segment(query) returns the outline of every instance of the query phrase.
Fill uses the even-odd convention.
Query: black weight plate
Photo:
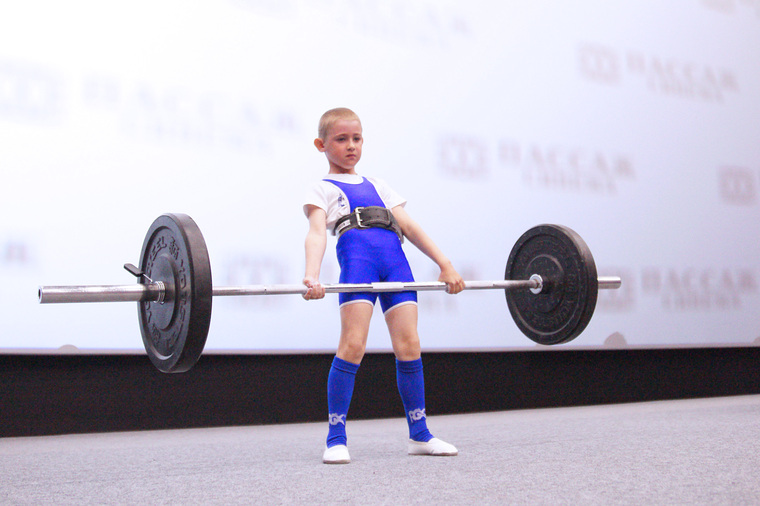
[[[519,329],[529,338],[539,344],[548,345],[566,343],[578,336],[586,327],[592,316],[596,305],[598,290],[598,281],[595,263],[588,247],[581,237],[571,229],[558,225],[539,225],[529,230],[518,239],[509,256],[505,273],[505,279],[521,280],[528,279],[534,274],[540,275],[544,283],[542,291],[536,295],[527,289],[517,289],[505,290],[508,307]]]
[[[164,214],[157,218],[150,227],[144,241],[139,266],[144,273],[155,282],[162,281],[166,286],[165,302],[138,302],[139,322],[145,348],[151,361],[160,371],[168,373],[187,371],[196,363],[204,348],[210,325],[213,291],[209,256],[204,239],[198,226],[189,216],[182,214]]]

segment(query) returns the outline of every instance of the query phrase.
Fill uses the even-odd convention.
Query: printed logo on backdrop
[[[614,86],[626,85],[631,86],[644,86],[648,91],[663,96],[712,103],[724,103],[727,98],[737,95],[740,90],[737,78],[733,70],[708,64],[636,51],[621,51],[601,44],[587,43],[581,45],[578,50],[578,63],[581,76],[589,81]]]
[[[434,314],[446,317],[455,317],[463,312],[462,306],[467,304],[467,298],[450,296],[442,292],[431,292],[423,294],[418,297],[418,303],[423,314]],[[482,257],[472,260],[457,259],[457,271],[465,280],[492,279],[499,278],[492,273],[483,273],[480,267],[483,261]],[[440,270],[430,264],[429,260],[425,259],[420,265],[412,259],[410,263],[416,279],[421,280],[436,280],[440,274]],[[468,252],[475,256],[480,252],[474,248],[468,248]],[[503,275],[503,271],[499,274]]]
[[[605,150],[576,146],[565,146],[535,142],[522,142],[503,138],[499,143],[498,156],[498,166],[503,169],[517,169],[520,173],[524,184],[535,187],[561,190],[576,193],[586,193],[615,194],[619,192],[621,185],[634,181],[636,174],[631,157],[625,154]]]
[[[17,239],[12,239],[4,240],[0,239],[0,268],[5,267],[13,269],[30,267],[33,263],[31,248],[30,244],[23,240]]]
[[[54,119],[60,115],[62,108],[63,82],[53,70],[47,68],[25,63],[0,61],[0,118],[21,121],[44,122]]]
[[[451,134],[439,140],[439,166],[443,174],[456,179],[474,181],[478,181],[490,178],[492,174],[491,165],[488,160],[492,158],[493,146],[485,139],[471,136]]]
[[[708,9],[728,14],[734,14],[755,13],[760,19],[760,0],[701,0],[701,4]]]
[[[284,258],[267,255],[238,256],[223,263],[219,278],[226,280],[222,283],[231,286],[258,285],[292,284],[294,278],[290,277],[290,267]],[[240,306],[274,309],[287,306],[291,298],[270,296],[259,296],[255,297],[232,297],[234,303]]]
[[[292,137],[302,132],[295,112],[285,107],[274,107],[225,93],[191,89],[183,87],[160,87],[146,83],[127,82],[105,75],[89,75],[83,77],[81,83],[66,82],[51,69],[26,63],[13,63],[0,60],[0,118],[19,121],[46,122],[57,119],[66,111],[86,111],[102,115],[97,121],[101,129],[112,128],[114,132],[160,143],[229,148],[245,150],[271,151],[275,139]],[[72,93],[63,94],[68,87]]]
[[[720,197],[723,202],[733,205],[745,206],[755,204],[758,200],[758,187],[760,187],[760,170],[753,170],[745,167],[731,166],[726,166],[718,168],[718,181]]]
[[[432,0],[397,0],[374,2],[343,0],[230,0],[233,6],[256,14],[308,25],[317,25],[322,29],[328,23],[339,23],[341,30],[351,30],[357,35],[406,47],[410,44],[433,48],[448,49],[474,36],[467,15],[468,10],[452,3],[443,3]]]
[[[680,268],[651,267],[643,269],[641,281],[642,296],[659,299],[663,310],[675,312],[691,312],[737,310],[743,308],[746,297],[758,295],[757,273],[752,268],[720,267],[690,267]]]
[[[104,75],[89,75],[84,78],[81,93],[83,104],[90,112],[101,114],[101,123],[111,125],[115,131],[132,137],[162,144],[185,145],[196,147],[227,148],[268,153],[272,150],[277,138],[291,138],[299,133],[301,129],[295,113],[287,108],[261,104],[249,98],[218,91],[198,90],[180,86],[159,86],[149,83],[128,82]]]
[[[633,182],[637,176],[631,156],[612,151],[579,146],[565,146],[543,142],[529,142],[506,138],[491,142],[483,138],[453,135],[441,139],[439,143],[439,165],[441,173],[447,177],[467,181],[485,181],[504,173],[518,173],[525,186],[579,193],[617,194],[624,184]]]
[[[214,283],[227,286],[300,284],[304,272],[296,270],[300,264],[291,265],[290,258],[273,254],[252,254],[233,257],[221,263],[220,267],[214,271]],[[299,301],[297,297],[273,296],[252,296],[248,297],[229,297],[230,303],[245,307],[264,307],[270,309],[276,309],[288,307],[293,301]],[[324,284],[337,283],[339,275],[337,265],[326,259],[321,266],[320,282]]]
[[[101,129],[113,128],[113,132],[160,143],[240,149],[246,151],[271,151],[276,139],[293,137],[301,132],[297,114],[288,108],[268,105],[226,93],[180,87],[160,87],[147,83],[126,82],[107,75],[83,75],[81,82],[66,82],[52,69],[23,62],[0,61],[0,119],[30,122],[50,122],[58,119],[67,111],[86,111],[102,115],[97,121]]]

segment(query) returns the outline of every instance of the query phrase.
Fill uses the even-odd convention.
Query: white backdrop
[[[200,226],[209,247],[215,284],[299,283],[303,275],[303,242],[308,225],[300,206],[305,188],[327,171],[326,161],[311,144],[322,111],[348,105],[362,117],[366,144],[358,172],[383,178],[409,200],[407,208],[451,258],[466,279],[501,279],[509,250],[522,232],[539,223],[561,223],[574,229],[589,243],[600,273],[623,277],[622,290],[601,292],[596,313],[585,333],[566,347],[758,344],[760,289],[760,0],[501,1],[363,0],[58,2],[29,0],[0,10],[0,308],[0,349],[43,351],[71,345],[83,350],[140,350],[136,304],[38,305],[37,285],[133,283],[121,265],[138,261],[144,235],[154,218],[165,212],[187,212]],[[207,351],[330,350],[338,343],[337,296],[310,303],[298,297],[215,298]],[[425,349],[501,349],[533,346],[514,326],[500,291],[420,294],[420,329]],[[431,262],[406,245],[418,280],[434,280],[438,273]],[[390,348],[379,309],[370,334],[369,349]],[[323,282],[338,281],[333,238],[323,268]]]

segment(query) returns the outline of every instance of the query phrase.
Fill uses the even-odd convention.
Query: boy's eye
[[[350,138],[347,136],[339,136],[335,138],[335,141],[340,143],[345,142]],[[360,142],[362,138],[361,136],[356,136],[352,138],[354,142]]]

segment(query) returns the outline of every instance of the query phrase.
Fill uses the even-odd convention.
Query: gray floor
[[[352,421],[348,427],[353,463],[342,466],[327,466],[320,463],[325,423],[0,439],[0,503],[7,504],[279,504],[287,503],[408,504],[412,503],[449,504],[760,504],[760,396],[740,397],[431,417],[428,422],[436,435],[460,447],[459,457],[410,457],[405,454],[405,422],[401,420]]]

